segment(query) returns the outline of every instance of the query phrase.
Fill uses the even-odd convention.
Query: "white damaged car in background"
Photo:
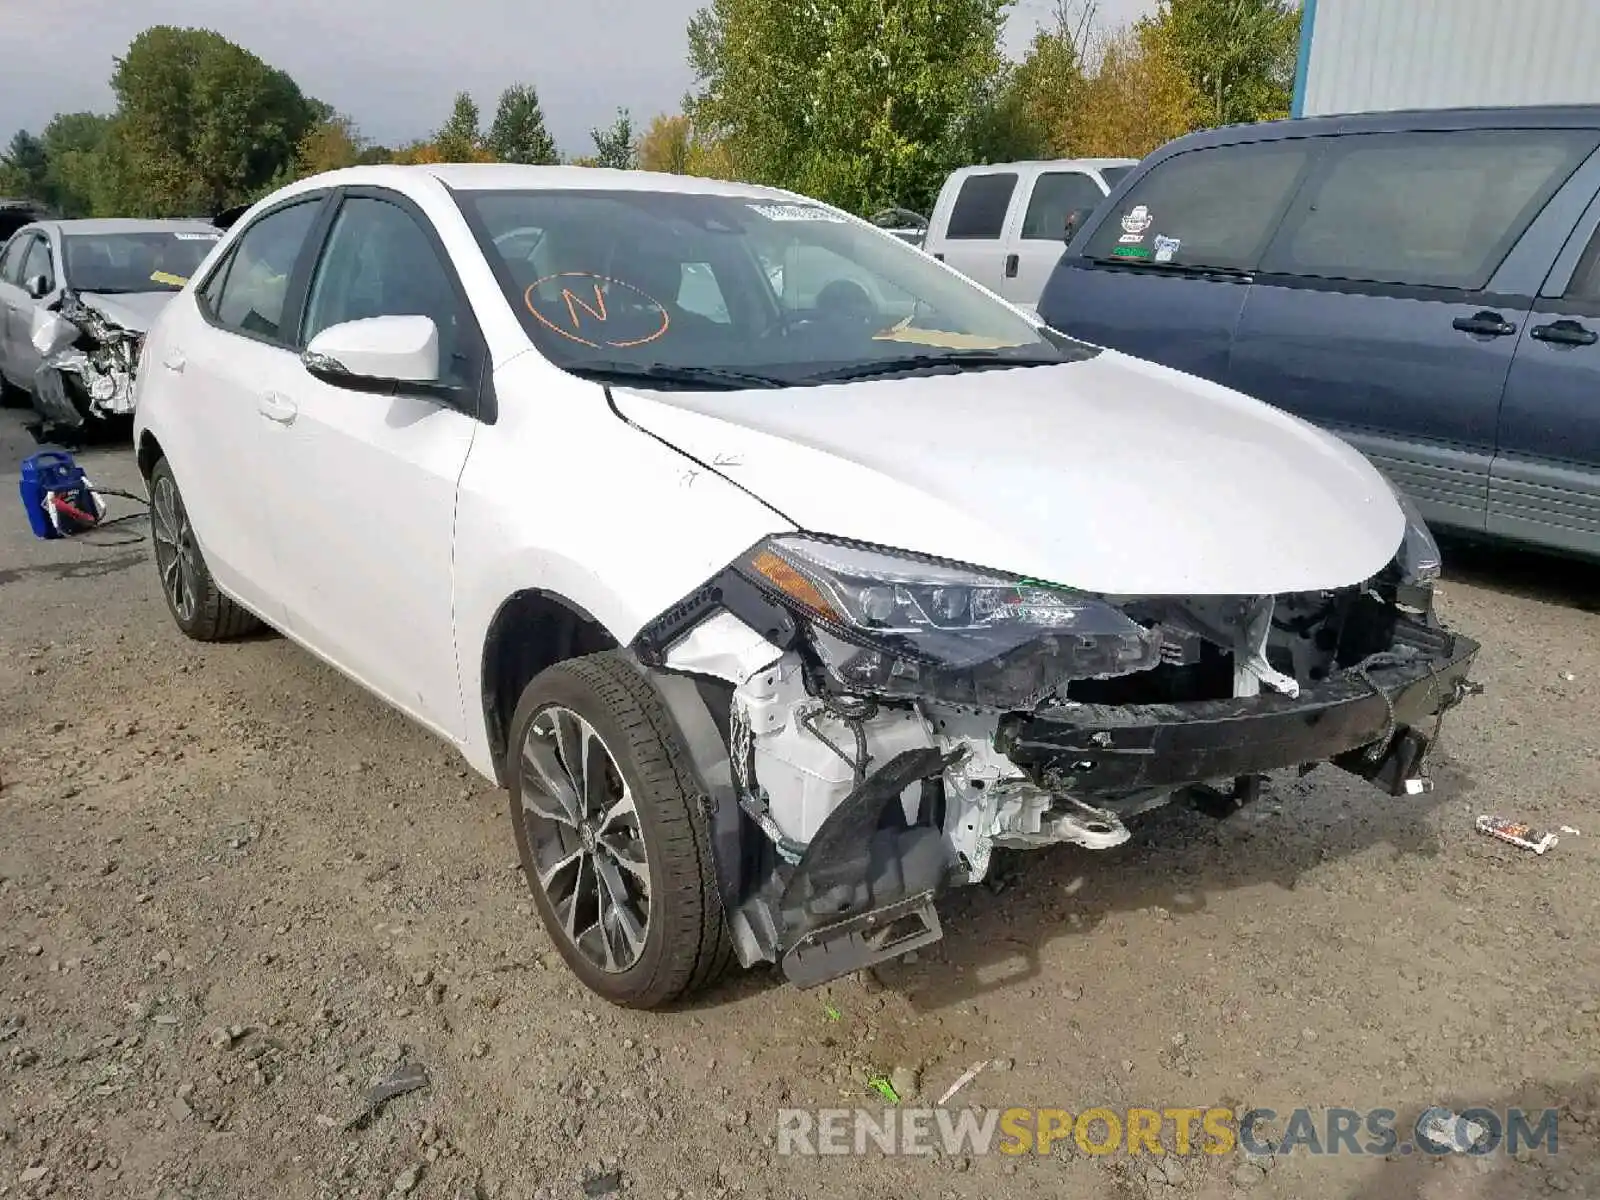
[[[480,773],[505,785],[522,868],[549,936],[585,985],[616,1003],[654,1007],[706,985],[728,962],[776,962],[795,985],[810,986],[939,939],[938,897],[987,877],[997,849],[1067,844],[1114,854],[1138,814],[1179,799],[1221,815],[1257,796],[1265,772],[1331,763],[1399,797],[1420,793],[1443,716],[1468,694],[1477,644],[1439,623],[1431,599],[1440,556],[1422,520],[1365,458],[1335,437],[1241,394],[1043,329],[966,278],[869,224],[800,197],[734,183],[597,169],[440,165],[358,168],[297,182],[254,208],[151,330],[134,419],[139,463],[151,490],[155,562],[174,620],[192,638],[220,641],[266,621],[456,746]]]
[[[188,220],[89,219],[33,222],[20,228],[0,251],[0,381],[30,398],[39,418],[39,434],[69,435],[85,426],[132,412],[133,381],[143,335],[163,306],[177,293],[221,237],[221,231],[210,223]]]

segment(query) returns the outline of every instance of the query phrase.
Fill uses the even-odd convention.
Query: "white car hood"
[[[99,311],[107,318],[132,333],[145,333],[162,310],[177,293],[170,291],[153,291],[142,293],[123,293],[105,294],[90,292],[79,293],[80,300]]]
[[[1394,558],[1406,521],[1385,479],[1355,449],[1295,417],[1220,386],[1109,350],[1088,360],[1064,365],[775,390],[683,392],[613,389],[614,403],[625,418],[739,484],[806,530],[947,558],[1107,595],[1261,595],[1342,587],[1368,579]]]

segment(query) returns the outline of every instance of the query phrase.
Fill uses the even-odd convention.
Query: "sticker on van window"
[[[1157,235],[1154,240],[1154,262],[1170,262],[1181,245],[1181,239],[1161,235]]]
[[[1149,247],[1128,245],[1115,247],[1112,252],[1113,256],[1123,258],[1149,259],[1152,253]]]
[[[221,237],[221,233],[199,232],[178,232],[174,235],[177,240],[188,241],[218,241]]]
[[[1140,204],[1127,212],[1121,219],[1121,225],[1126,234],[1135,235],[1141,240],[1144,234],[1151,226],[1154,219],[1147,206]]]
[[[168,272],[157,270],[151,274],[149,278],[153,282],[180,288],[186,285],[188,281],[186,277],[181,276]]]
[[[817,206],[797,204],[765,203],[747,205],[750,209],[770,220],[777,221],[817,221],[835,223],[845,223],[844,217]]]

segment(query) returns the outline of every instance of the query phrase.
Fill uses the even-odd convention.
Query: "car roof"
[[[1057,169],[1065,167],[1095,169],[1132,165],[1140,161],[1134,158],[1098,157],[1082,157],[1078,158],[1035,159],[972,165],[956,169],[952,174],[962,175],[1020,169]]]
[[[218,233],[217,229],[206,221],[195,219],[97,218],[45,221],[37,222],[38,226],[55,229],[60,235],[102,235],[158,232],[200,231]]]
[[[303,179],[277,195],[340,186],[368,186],[407,189],[421,179],[432,179],[453,190],[627,190],[793,199],[794,193],[758,185],[658,172],[574,166],[540,166],[504,163],[449,163],[404,165],[386,164],[346,168]]]
[[[1315,116],[1217,127],[1186,135],[1164,145],[1152,158],[1210,146],[1283,140],[1293,138],[1362,133],[1450,131],[1484,129],[1551,128],[1600,129],[1600,105],[1551,105],[1547,106],[1475,107],[1403,110]]]

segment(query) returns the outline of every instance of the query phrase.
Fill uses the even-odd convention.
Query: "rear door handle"
[[[186,360],[183,354],[178,349],[172,349],[167,352],[162,361],[162,365],[167,369],[176,373],[182,373],[186,366]]]
[[[1564,345],[1581,346],[1592,345],[1600,340],[1600,334],[1588,329],[1576,320],[1563,319],[1548,324],[1535,327],[1530,331],[1530,336],[1541,341]]]
[[[1005,275],[1008,279],[1017,277],[1019,266],[1019,254],[1013,253],[1006,256],[1005,263]]]
[[[298,408],[288,397],[276,392],[267,392],[258,396],[258,412],[268,419],[281,424],[289,424],[297,417]]]
[[[1470,317],[1458,317],[1452,323],[1454,329],[1474,335],[1495,337],[1513,335],[1517,330],[1517,326],[1505,320],[1500,313],[1485,310],[1476,313]]]

